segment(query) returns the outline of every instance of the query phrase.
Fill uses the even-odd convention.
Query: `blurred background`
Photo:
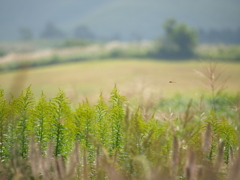
[[[23,0],[0,0],[0,87],[7,92],[17,93],[31,84],[32,89],[38,97],[43,90],[48,97],[53,97],[59,88],[65,90],[70,98],[79,100],[86,97],[94,99],[101,92],[109,92],[116,84],[127,97],[137,93],[150,95],[154,92],[161,96],[167,96],[178,93],[196,94],[205,90],[198,72],[205,67],[208,61],[219,61],[221,68],[225,69],[226,75],[230,77],[227,84],[229,92],[236,92],[240,90],[240,84],[238,78],[240,74],[240,0],[203,0],[199,1],[185,0],[180,1],[174,0],[100,0],[43,0],[39,1]],[[177,83],[168,83],[172,81]]]
[[[240,2],[237,0],[220,0],[216,1],[212,0],[204,0],[198,1],[184,0],[180,2],[176,0],[166,1],[168,0],[152,0],[148,1],[142,0],[103,0],[99,1],[93,0],[50,0],[35,1],[27,0],[1,0],[0,13],[1,32],[0,37],[1,41],[31,40],[35,39],[58,38],[82,38],[94,40],[119,40],[123,41],[144,40],[152,40],[157,38],[164,33],[162,25],[167,19],[172,18],[180,22],[185,22],[191,27],[196,29],[199,34],[199,42],[212,43],[240,43],[239,34],[240,36],[240,24],[239,20],[240,12]]]

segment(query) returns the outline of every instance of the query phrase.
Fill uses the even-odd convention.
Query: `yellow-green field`
[[[16,93],[30,85],[32,90],[36,96],[40,95],[42,91],[49,97],[54,97],[56,94],[59,88],[65,91],[70,99],[75,100],[79,100],[86,97],[91,100],[95,100],[101,91],[104,96],[108,96],[110,91],[114,86],[116,84],[120,91],[120,93],[129,97],[139,94],[146,96],[150,96],[152,94],[156,94],[162,96],[170,96],[176,93],[181,93],[190,96],[195,96],[201,94],[203,91],[210,92],[209,88],[202,82],[205,81],[196,71],[201,71],[208,66],[207,63],[191,60],[193,61],[188,61],[178,62],[174,61],[170,62],[165,61],[143,60],[125,59],[123,60],[99,60],[75,63],[50,66],[34,69],[30,69],[5,73],[0,75],[0,83],[1,87],[8,95],[8,92]],[[240,63],[219,63],[218,67],[223,70],[222,77],[227,77],[228,79],[226,83],[226,91],[233,93],[239,92],[240,88]],[[173,81],[177,83],[169,83],[169,81]]]

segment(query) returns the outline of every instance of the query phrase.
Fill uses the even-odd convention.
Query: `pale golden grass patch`
[[[16,71],[0,74],[0,84],[6,93],[19,91],[24,87],[31,85],[32,90],[36,96],[40,95],[42,91],[49,97],[53,97],[57,93],[59,88],[67,92],[70,99],[77,100],[83,99],[87,97],[90,100],[94,100],[98,97],[99,93],[108,94],[114,86],[116,84],[120,91],[127,96],[132,96],[133,94],[142,93],[141,95],[149,96],[154,90],[154,93],[165,97],[178,93],[190,96],[198,95],[204,92],[210,92],[207,86],[204,85],[201,81],[201,77],[196,73],[196,69],[200,70],[205,67],[207,63],[194,60],[186,61],[161,61],[151,60],[125,59],[111,60],[97,60],[91,61],[57,65],[38,68],[27,69],[23,71]],[[240,63],[219,63],[219,66],[224,69],[224,75],[229,77],[226,85],[227,89],[225,91],[232,93],[240,92],[240,83],[239,79],[240,75]],[[14,86],[12,85],[17,83],[19,87]],[[172,81],[177,83],[168,83]]]

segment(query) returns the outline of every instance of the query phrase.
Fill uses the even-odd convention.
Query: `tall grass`
[[[129,107],[126,98],[120,95],[116,87],[112,90],[108,102],[101,94],[96,104],[90,104],[87,99],[80,103],[76,108],[72,107],[70,102],[62,90],[54,98],[47,100],[43,92],[39,99],[35,99],[29,87],[17,97],[13,97],[9,100],[5,99],[3,90],[0,91],[0,171],[0,179],[120,179],[216,179],[227,179],[236,180],[240,178],[240,174],[238,171],[240,158],[239,151],[239,133],[235,126],[239,120],[238,112],[230,115],[220,116],[217,110],[195,108],[192,100],[178,116],[165,116],[165,118],[159,118],[154,114],[147,116],[141,107],[134,109]]]

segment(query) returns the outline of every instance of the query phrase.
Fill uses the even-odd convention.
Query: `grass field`
[[[193,96],[198,95],[204,92],[211,92],[203,81],[207,82],[195,71],[203,71],[207,69],[208,64],[203,62],[195,61],[184,61],[180,62],[174,61],[162,61],[146,60],[128,59],[122,60],[118,60],[99,60],[51,66],[40,68],[22,70],[0,74],[0,82],[1,88],[8,92],[16,93],[20,90],[30,85],[35,95],[39,97],[42,91],[49,97],[53,97],[57,92],[59,88],[66,92],[70,99],[78,100],[86,97],[91,100],[95,100],[101,91],[104,94],[108,94],[114,86],[116,84],[121,93],[129,98],[135,94],[150,95],[148,94],[154,93],[161,96],[170,96],[177,93],[183,93],[187,96]],[[219,63],[217,68],[221,71],[222,80],[227,79],[225,91],[232,93],[240,92],[240,83],[239,79],[240,75],[240,63]],[[169,81],[173,81],[177,83],[169,83]]]
[[[96,60],[15,71],[0,74],[0,86],[6,92],[0,91],[0,179],[109,179],[130,180],[163,179],[208,180],[217,179],[238,180],[240,176],[239,171],[240,153],[239,148],[240,130],[240,104],[239,91],[240,63],[221,63],[216,65],[193,60],[189,61],[163,61],[128,59],[119,60]],[[216,94],[220,86],[225,83],[225,94]],[[10,92],[14,94],[19,93],[25,89],[21,95],[9,98]],[[103,91],[103,97],[99,93]],[[83,100],[87,97],[89,101]]]

